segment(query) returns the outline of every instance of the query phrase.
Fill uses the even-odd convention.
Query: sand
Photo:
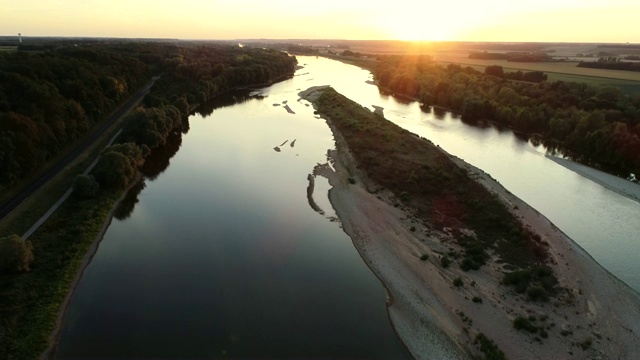
[[[570,160],[549,155],[545,156],[555,162],[591,180],[606,188],[635,201],[640,202],[640,184],[632,182],[627,180],[587,166],[575,162]]]
[[[521,220],[547,242],[553,268],[564,291],[548,303],[532,303],[500,283],[505,269],[493,258],[478,271],[463,272],[456,263],[444,269],[440,263],[440,257],[451,249],[461,250],[445,229],[434,229],[414,217],[411,209],[393,206],[398,200],[390,192],[369,190],[380,188],[357,169],[346,145],[327,119],[336,140],[336,151],[331,152],[331,167],[326,166],[315,173],[327,177],[332,186],[329,197],[344,230],[350,237],[364,260],[385,286],[389,295],[389,316],[396,331],[415,359],[469,358],[482,355],[473,341],[480,332],[493,340],[509,359],[640,359],[640,296],[596,263],[587,253],[543,216],[504,188],[487,174],[452,156],[453,160],[492,192],[496,193]],[[513,328],[513,319],[520,317],[536,317],[535,325],[545,328],[548,338]],[[301,97],[312,101],[320,86],[300,93]],[[463,280],[464,286],[455,287],[452,280],[459,277]],[[473,296],[482,299],[482,303],[472,302]],[[421,255],[428,255],[427,260],[420,260]]]

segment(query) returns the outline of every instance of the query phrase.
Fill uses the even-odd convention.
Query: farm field
[[[462,64],[487,66],[490,65],[499,65],[505,68],[533,71],[542,71],[548,73],[558,73],[583,76],[636,81],[640,82],[640,72],[634,72],[602,69],[583,68],[575,66],[579,63],[573,61],[557,62],[534,62],[530,63],[524,62],[511,62],[504,60],[496,60],[470,59],[466,53],[462,54],[446,53],[436,53],[434,57],[436,61]]]
[[[625,79],[604,77],[596,75],[583,75],[543,70],[539,70],[545,72],[548,76],[548,81],[582,82],[594,86],[613,86],[619,88],[624,94],[640,94],[640,80],[629,80]],[[484,61],[489,63],[485,65],[448,61],[439,61],[444,64],[455,63],[471,67],[479,71],[484,71],[484,68],[489,65],[501,65],[495,63],[496,61],[472,59],[467,59],[473,61]],[[526,67],[529,63],[523,63],[505,62],[510,66],[503,66],[504,70],[508,72],[520,71],[532,71],[533,69]],[[563,71],[568,67],[557,67],[555,71]],[[576,68],[577,69],[594,70],[598,71],[599,69]],[[547,64],[553,66],[552,62]],[[520,66],[521,64],[525,66]]]

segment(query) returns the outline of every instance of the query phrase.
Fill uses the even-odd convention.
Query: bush
[[[91,175],[79,174],[81,175],[77,175],[74,181],[74,190],[77,196],[84,199],[94,198],[98,194],[99,190],[99,185],[95,178]]]
[[[480,349],[484,354],[486,360],[506,360],[506,356],[503,351],[500,350],[493,340],[491,340],[484,335],[483,333],[479,333],[476,337],[474,344],[480,344]]]
[[[93,172],[100,185],[106,188],[117,189],[123,189],[127,187],[130,181],[134,179],[137,173],[137,168],[143,164],[145,156],[149,154],[149,148],[144,145],[140,146],[133,143],[126,143],[122,144],[118,144],[108,147],[103,151],[99,161]]]
[[[481,300],[483,299],[477,296],[474,296],[472,299],[473,302],[476,303],[480,303],[484,302]]]
[[[20,272],[29,271],[29,267],[34,259],[32,252],[32,244],[28,241],[23,241],[21,237],[15,234],[8,236],[0,237],[0,271],[9,273],[14,272]]]
[[[536,333],[538,332],[538,327],[532,324],[527,318],[523,317],[518,317],[513,321],[513,325],[516,330],[519,330],[523,329],[529,331],[527,332]]]
[[[443,256],[441,259],[441,264],[443,268],[447,268],[450,264],[451,263],[450,259],[446,256]]]
[[[420,256],[420,260],[425,261],[428,259],[428,255],[426,254],[424,254]]]
[[[463,281],[460,277],[456,277],[453,282],[453,283],[456,287],[460,287],[463,286]]]
[[[530,300],[537,301],[548,301],[550,296],[554,294],[556,290],[555,288],[558,283],[558,281],[553,272],[552,269],[545,265],[540,265],[529,269],[511,272],[506,274],[503,280],[503,284],[513,286],[516,293],[524,293],[526,292]]]

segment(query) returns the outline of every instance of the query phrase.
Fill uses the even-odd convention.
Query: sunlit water
[[[147,178],[135,204],[129,201],[128,218],[112,222],[91,264],[87,268],[69,306],[57,357],[200,357],[299,356],[405,358],[406,354],[387,320],[384,288],[368,269],[337,222],[330,221],[334,215],[326,196],[329,185],[321,178],[316,178],[314,200],[326,213],[321,215],[310,207],[307,197],[308,176],[316,164],[326,162],[326,151],[334,147],[331,131],[296,94],[314,85],[329,85],[366,107],[384,106],[385,116],[400,125],[435,142],[449,152],[486,171],[516,195],[540,211],[590,253],[602,265],[635,289],[640,290],[640,270],[633,262],[639,257],[640,205],[546,159],[544,150],[503,131],[468,126],[446,113],[442,116],[422,112],[417,103],[405,103],[379,93],[376,87],[365,83],[372,75],[356,67],[321,58],[299,57],[300,64],[305,66],[294,78],[257,91],[264,99],[249,99],[216,109],[208,116],[193,115],[190,119],[191,129],[187,134],[172,140],[168,156],[160,156],[158,168]],[[296,114],[288,114],[283,106],[284,100]]]

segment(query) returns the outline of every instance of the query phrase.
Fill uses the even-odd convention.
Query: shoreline
[[[480,270],[465,272],[455,265],[446,268],[440,265],[440,257],[451,249],[461,250],[446,229],[434,229],[414,217],[410,209],[396,206],[398,202],[394,195],[386,191],[368,191],[376,186],[358,171],[346,145],[331,123],[331,119],[326,119],[336,139],[336,155],[331,159],[336,171],[325,175],[332,186],[329,196],[345,232],[349,235],[363,259],[381,281],[392,299],[388,312],[394,329],[414,358],[469,358],[483,355],[475,341],[480,333],[494,341],[507,358],[547,359],[552,358],[582,359],[587,358],[640,358],[640,350],[636,345],[640,340],[640,295],[616,278],[600,265],[582,248],[537,211],[508,191],[486,173],[444,152],[471,176],[500,198],[523,224],[542,236],[550,255],[550,266],[556,274],[563,292],[546,303],[534,303],[500,283],[506,270],[494,255]],[[514,320],[518,318],[530,319],[536,327],[537,334],[514,329]],[[318,87],[303,92],[299,95],[308,100],[313,97]],[[459,287],[451,284],[459,277],[464,285]],[[349,182],[348,178],[355,178],[355,184]]]
[[[130,190],[141,181],[144,181],[144,177],[139,171],[137,176],[122,193],[120,197],[114,202],[106,218],[100,231],[96,236],[88,250],[83,257],[81,264],[71,283],[69,285],[67,293],[58,311],[54,327],[49,337],[49,339],[47,347],[38,358],[42,360],[54,359],[56,354],[68,306],[73,295],[86,269],[90,264],[98,249],[101,242],[113,219],[114,212]],[[293,76],[293,74],[290,74],[281,76],[269,83],[240,87],[223,92],[225,93],[237,90],[247,89],[252,87],[259,88],[263,86],[268,86],[287,79]],[[192,112],[202,104],[198,103],[190,112]]]
[[[144,180],[143,176],[140,173],[137,178],[131,183],[114,203],[106,218],[100,231],[96,236],[90,247],[83,257],[80,267],[73,280],[69,285],[69,289],[60,307],[53,330],[50,335],[47,349],[43,352],[39,358],[43,360],[55,359],[56,354],[68,306],[75,291],[86,269],[90,264],[98,249],[108,229],[112,222],[115,211],[127,194],[135,185]]]
[[[545,157],[566,168],[598,184],[627,198],[640,203],[640,184],[632,182],[605,172],[567,159],[549,155],[545,155]]]

